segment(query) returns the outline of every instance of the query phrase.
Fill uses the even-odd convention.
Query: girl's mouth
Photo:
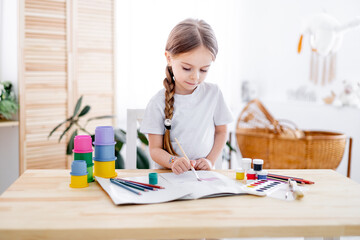
[[[189,84],[187,85],[195,86],[197,84],[193,83],[192,83],[185,81],[185,83]]]

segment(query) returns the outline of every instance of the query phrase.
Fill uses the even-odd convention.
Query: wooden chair
[[[138,124],[141,124],[141,122],[144,116],[145,110],[146,109],[127,109],[127,120],[126,149],[125,168],[128,169],[136,169],[136,162],[137,154],[136,150],[137,144],[137,134]],[[215,165],[215,169],[222,169],[222,156],[220,155],[218,160],[216,161]],[[154,161],[150,160],[150,167],[151,169],[155,168],[155,164]]]

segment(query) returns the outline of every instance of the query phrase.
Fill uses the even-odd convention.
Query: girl
[[[208,71],[218,52],[218,45],[213,31],[209,24],[202,20],[186,19],[174,27],[169,36],[166,46],[165,53],[167,64],[165,71],[166,77],[163,81],[164,88],[151,99],[146,108],[140,131],[148,135],[149,141],[149,149],[151,157],[160,166],[170,169],[177,175],[191,169],[190,163],[196,170],[211,170],[222,150],[226,141],[227,129],[226,125],[233,120],[232,116],[217,85],[204,82]],[[189,158],[190,162],[180,155],[181,151],[174,138],[178,139],[184,151]]]

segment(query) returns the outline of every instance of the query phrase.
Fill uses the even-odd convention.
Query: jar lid
[[[257,174],[260,175],[268,175],[268,172],[265,170],[261,170],[263,171],[258,171]]]
[[[255,174],[256,173],[253,169],[249,169],[247,172],[247,174]]]
[[[251,163],[252,159],[250,158],[242,158],[242,162],[247,163]]]
[[[261,159],[254,159],[253,162],[253,164],[262,164],[265,162]]]
[[[240,173],[244,173],[246,171],[242,168],[238,168],[237,167],[236,172]]]

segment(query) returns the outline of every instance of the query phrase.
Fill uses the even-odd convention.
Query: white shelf
[[[9,127],[18,126],[19,124],[19,122],[17,121],[12,121],[0,120],[0,128],[3,127]]]

